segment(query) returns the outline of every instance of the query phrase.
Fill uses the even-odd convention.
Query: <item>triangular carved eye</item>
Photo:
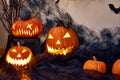
[[[24,49],[23,48],[22,53],[24,53],[28,50]]]
[[[70,38],[71,37],[69,33],[67,32],[64,36],[63,38]]]
[[[53,39],[53,37],[50,33],[48,37],[49,39]]]
[[[16,49],[12,49],[12,52],[17,52],[17,50]]]

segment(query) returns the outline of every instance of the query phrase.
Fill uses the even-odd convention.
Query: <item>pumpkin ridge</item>
[[[15,22],[13,24],[11,28],[12,29],[12,33],[15,37],[22,38],[29,38],[37,36],[42,33],[43,29],[43,25],[39,19],[35,18],[31,18],[27,20],[18,20]],[[31,25],[28,25],[29,24]],[[31,27],[28,27],[29,26]]]
[[[61,27],[61,33],[64,33],[63,29],[65,28]],[[63,39],[62,40],[61,42],[63,42],[62,44],[63,44],[63,47],[65,46],[65,43],[63,42]],[[64,36],[64,35],[63,35]],[[62,37],[63,38],[63,37]]]
[[[84,63],[83,68],[84,72],[88,74],[90,76],[94,78],[100,78],[104,73],[105,75],[106,69],[106,64],[104,62],[96,60],[97,59],[94,55],[93,57],[93,60],[88,60]]]
[[[115,61],[112,68],[112,73],[115,75],[120,75],[120,59],[119,59]]]
[[[57,27],[54,27],[49,30],[46,41],[46,46],[47,52],[54,55],[54,54],[59,55],[62,55],[70,53],[73,51],[74,51],[75,48],[78,48],[78,44],[77,44],[75,45],[75,41],[77,41],[77,43],[78,43],[77,36],[76,35],[73,34],[75,34],[74,31],[69,30],[71,29],[66,29],[65,27],[61,26]],[[71,37],[65,37],[64,39],[64,36],[66,36],[66,33],[70,33],[67,35],[73,36]],[[49,35],[51,34],[54,38],[55,39],[51,39],[51,37],[49,40]],[[52,52],[47,49],[50,48],[50,50],[55,51],[57,52]],[[74,40],[74,36],[75,36],[77,37],[75,38]],[[57,45],[56,43],[57,41]],[[57,53],[58,51],[58,54]]]
[[[14,66],[21,67],[22,65],[22,67],[27,65],[28,63],[29,65],[29,61],[30,62],[33,55],[31,50],[27,47],[23,46],[20,46],[18,42],[17,45],[18,43],[18,46],[14,46],[8,50],[6,57],[6,62],[13,65]]]
[[[69,35],[70,33],[72,37],[70,38],[72,38],[72,41],[71,42],[74,47],[76,42],[76,41],[73,40],[74,38],[75,40],[75,36],[73,35],[75,35],[73,31],[69,29]],[[72,35],[72,33],[73,33],[73,34]]]

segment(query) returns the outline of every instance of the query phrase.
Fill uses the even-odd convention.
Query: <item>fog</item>
[[[60,0],[59,7],[61,8],[70,14],[75,22],[78,24],[81,24],[87,26],[89,28],[98,32],[105,27],[109,27],[109,28],[113,27],[117,27],[120,26],[120,14],[116,14],[112,11],[110,9],[108,5],[109,4],[111,3],[115,5],[116,8],[120,6],[120,0]]]

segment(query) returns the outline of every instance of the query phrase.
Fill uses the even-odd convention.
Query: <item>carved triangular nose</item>
[[[61,44],[61,43],[58,39],[56,43],[57,44]]]
[[[18,57],[20,58],[21,56],[20,52],[17,56]]]

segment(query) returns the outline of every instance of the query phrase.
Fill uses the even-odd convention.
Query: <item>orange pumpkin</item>
[[[23,67],[27,66],[30,62],[32,58],[33,54],[32,56],[32,52],[28,47],[22,46],[14,46],[8,50],[6,57],[6,62],[13,65],[13,66],[22,68]]]
[[[63,26],[57,26],[59,27],[55,27],[51,28],[49,32],[48,33],[46,41],[46,49],[47,53],[49,53],[51,55],[67,55],[67,54],[72,52],[79,47],[79,43],[78,38],[76,34],[71,28],[69,29],[68,29]]]
[[[94,78],[100,78],[104,73],[105,75],[106,69],[106,64],[105,63],[101,61],[97,61],[96,57],[94,56],[93,55],[93,60],[89,60],[84,63],[83,68],[84,72],[88,74],[90,76]]]
[[[120,80],[120,59],[117,59],[114,63],[112,69],[112,73],[115,77],[116,78],[118,79],[116,80]]]
[[[27,20],[18,20],[14,23],[13,24],[11,28],[12,32],[13,35],[17,37],[24,38],[29,38],[37,36],[43,31],[43,26],[40,20],[36,18],[31,18]]]

